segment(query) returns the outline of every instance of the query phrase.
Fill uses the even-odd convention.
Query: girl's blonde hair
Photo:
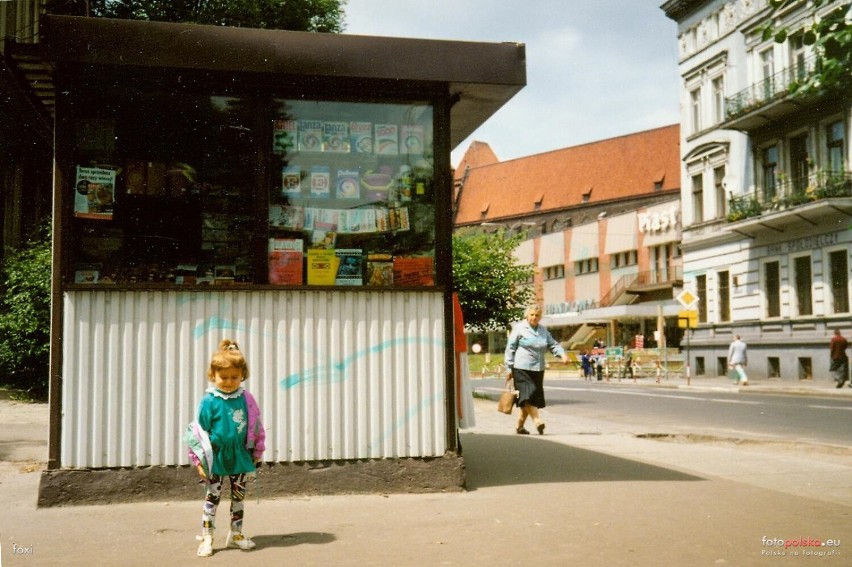
[[[222,369],[233,367],[242,371],[243,380],[249,379],[249,372],[247,363],[237,343],[229,339],[223,339],[219,345],[219,350],[213,354],[207,374],[210,381],[214,381],[216,372]]]

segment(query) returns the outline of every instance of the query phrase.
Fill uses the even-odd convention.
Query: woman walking
[[[531,306],[525,310],[525,320],[516,324],[511,331],[505,352],[504,361],[510,373],[507,380],[514,380],[514,387],[519,392],[516,402],[521,411],[516,430],[517,434],[529,434],[524,426],[527,416],[531,417],[539,434],[544,434],[545,424],[540,420],[539,409],[545,407],[545,399],[543,387],[543,378],[546,365],[545,354],[548,350],[561,359],[563,363],[568,363],[568,357],[563,348],[540,322],[542,314],[541,307]]]

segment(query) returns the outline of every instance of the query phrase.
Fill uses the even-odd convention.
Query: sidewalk
[[[746,448],[682,445],[639,439],[603,422],[550,414],[546,436],[510,434],[512,417],[496,412],[494,402],[476,399],[477,427],[460,432],[467,473],[467,492],[455,493],[328,496],[264,499],[262,488],[249,487],[245,528],[259,546],[252,552],[220,549],[228,529],[221,526],[215,553],[212,558],[197,558],[195,551],[203,495],[200,487],[198,502],[165,502],[35,509],[40,468],[28,458],[34,449],[43,455],[47,420],[46,406],[28,406],[0,400],[0,433],[21,413],[27,420],[15,429],[14,440],[0,434],[0,500],[5,508],[0,520],[0,562],[3,566],[280,565],[352,566],[491,565],[677,566],[765,565],[770,552],[822,553],[827,565],[845,565],[852,550],[846,540],[852,504],[848,481],[852,457],[797,456],[754,453]],[[800,547],[804,538],[842,540],[845,547]],[[227,496],[220,507],[220,523],[227,523]],[[782,540],[781,546],[766,545],[766,538]],[[785,549],[783,540],[798,543]]]

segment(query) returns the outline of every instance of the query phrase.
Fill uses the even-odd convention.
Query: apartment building
[[[852,181],[849,144],[852,97],[835,91],[805,97],[795,93],[797,84],[807,80],[821,63],[802,33],[815,14],[811,2],[799,2],[781,11],[774,11],[767,0],[671,0],[660,6],[678,25],[679,65],[681,77],[682,243],[685,288],[698,295],[698,324],[691,339],[691,364],[696,375],[720,376],[726,372],[727,347],[735,334],[741,335],[749,346],[749,372],[753,377],[789,380],[829,380],[828,341],[836,328],[852,334],[850,315],[850,254],[852,247]],[[789,32],[788,39],[780,44],[762,32],[768,22]]]

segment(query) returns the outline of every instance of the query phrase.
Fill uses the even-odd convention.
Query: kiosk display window
[[[425,101],[375,103],[292,99],[225,94],[198,94],[200,89],[169,89],[111,90],[83,89],[70,95],[71,118],[64,125],[74,143],[64,175],[70,179],[65,209],[72,222],[69,268],[65,283],[90,285],[123,284],[323,286],[423,287],[435,285],[435,201],[433,187],[433,106]]]
[[[432,150],[432,107],[425,103],[395,104],[328,102],[276,99],[269,146],[270,154],[268,278],[271,285],[414,286],[434,286],[435,214]]]

